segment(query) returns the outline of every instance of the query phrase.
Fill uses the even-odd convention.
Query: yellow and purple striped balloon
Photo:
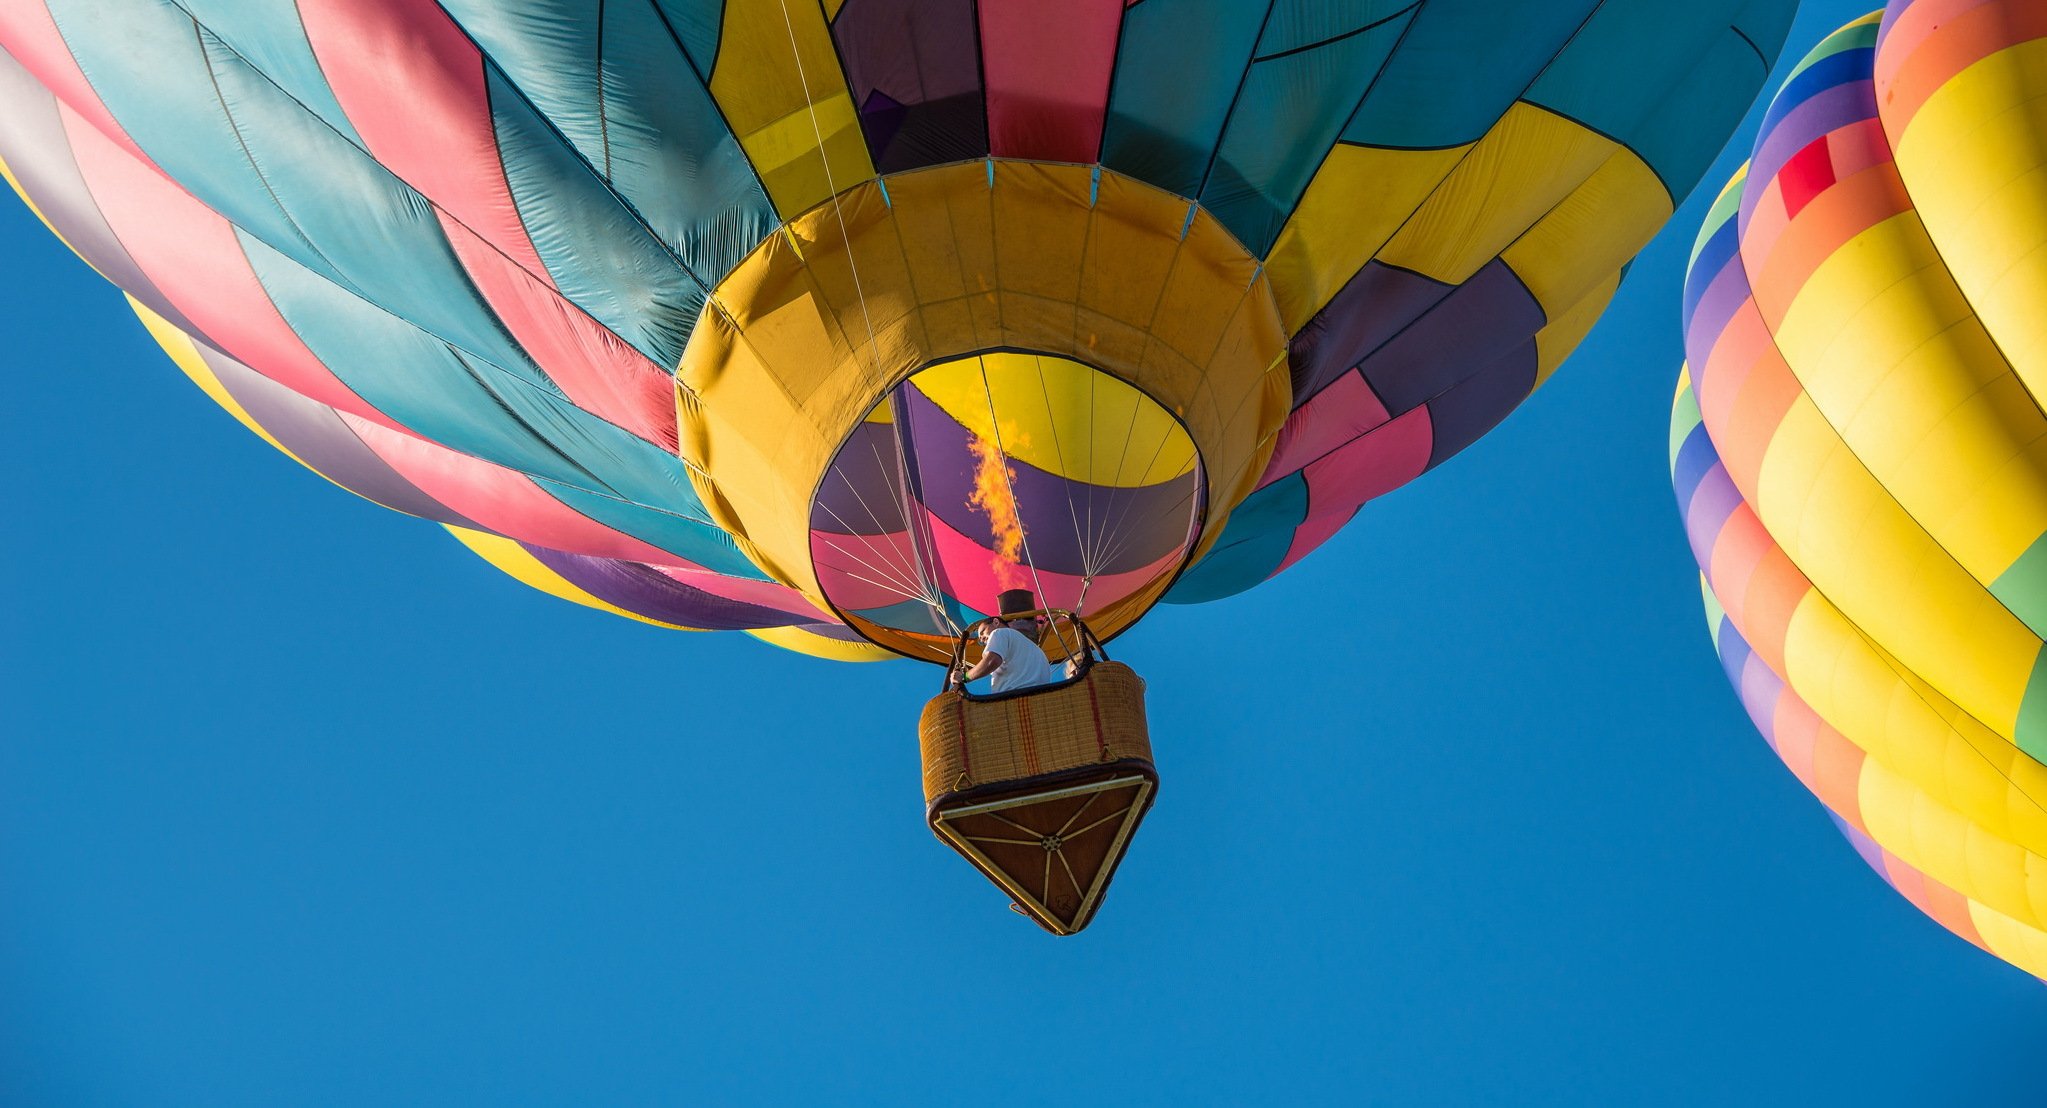
[[[1719,196],[1696,243],[1685,292],[1686,362],[1671,420],[1671,465],[1720,657],[1750,716],[1782,760],[1823,803],[1867,862],[1913,904],[1948,929],[2035,976],[2047,977],[2047,467],[2047,5],[2031,0],[1894,0],[1887,9],[1842,27],[1805,58],[1775,97],[1747,166]]]

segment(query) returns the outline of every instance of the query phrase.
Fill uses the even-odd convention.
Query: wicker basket
[[[1073,934],[1090,922],[1134,832],[1151,805],[1157,785],[1143,706],[1144,682],[1127,666],[1103,659],[1067,682],[993,697],[975,697],[952,688],[927,703],[920,723],[928,822],[938,836],[1012,896],[1016,908],[1055,934]]]

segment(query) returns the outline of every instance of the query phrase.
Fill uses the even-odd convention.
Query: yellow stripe
[[[943,363],[919,372],[912,385],[983,441],[999,441],[1007,455],[1048,473],[1097,485],[1129,487],[1154,484],[1190,472],[1197,456],[1191,439],[1170,414],[1123,381],[1064,358],[1003,352]]]
[[[654,620],[608,603],[577,587],[546,566],[517,543],[497,535],[443,523],[446,530],[486,562],[518,581],[544,593],[588,607],[656,626],[678,630],[704,630]]]
[[[1583,185],[1613,157],[1618,144],[1568,119],[1528,103],[1516,103],[1459,161],[1379,253],[1379,260],[1452,285],[1464,282]],[[1611,260],[1616,268],[1626,257]]]
[[[1947,266],[2034,396],[2047,398],[2047,282],[2047,144],[2040,140],[2047,131],[2047,40],[2033,40],[2001,50],[1968,66],[1936,90],[1907,122],[1894,151],[1899,170]]]
[[[710,84],[711,91],[784,221],[789,219],[875,175],[821,7],[805,0],[731,0],[725,6],[719,49]]]
[[[1470,144],[1441,150],[1399,150],[1339,145],[1329,153],[1276,241],[1266,263],[1288,333],[1298,332],[1384,245],[1406,217],[1438,185],[1470,148]]]
[[[1857,235],[1818,266],[1798,290],[1775,332],[1776,342],[1814,403],[1887,492],[1981,583],[1993,582],[2047,527],[2047,423],[1952,280],[1917,218],[1908,212],[1883,221]]]
[[[1972,900],[1969,904],[1970,917],[1984,943],[1996,956],[2034,976],[2047,978],[2047,935],[1987,906]]]
[[[890,660],[899,656],[870,643],[850,643],[824,637],[796,627],[749,629],[745,633],[761,641],[795,652],[827,660],[851,662],[873,662]]]
[[[1948,698],[2008,739],[2014,735],[2022,694],[2041,641],[1969,576],[1896,502],[1841,441],[1807,395],[1792,403],[1767,450],[1752,503],[1767,530],[1811,582],[1861,629]]]

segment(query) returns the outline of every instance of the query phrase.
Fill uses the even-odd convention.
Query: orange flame
[[[995,557],[990,561],[1001,589],[1030,587],[1029,577],[1021,564],[1025,532],[1011,487],[1016,472],[1007,464],[1003,450],[994,443],[976,434],[971,438],[970,447],[976,459],[974,486],[968,503],[988,517],[995,542]],[[1024,441],[1011,424],[1005,422],[999,429],[1001,440],[1014,446],[1023,446]]]

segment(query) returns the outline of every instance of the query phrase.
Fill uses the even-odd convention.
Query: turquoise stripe
[[[514,200],[533,245],[562,294],[656,363],[669,369],[677,365],[714,278],[696,279],[646,229],[494,69],[489,75],[491,107],[504,169]]]
[[[694,62],[680,44],[690,36],[709,37],[694,46],[715,52],[718,4],[603,4],[601,28],[586,4],[548,3],[509,5],[493,0],[463,0],[446,5],[517,94],[551,125],[552,135],[522,125],[515,135],[520,142],[565,141],[591,174],[604,181],[648,230],[622,229],[628,233],[653,235],[706,285],[713,285],[780,224],[773,206],[703,82],[711,61],[708,51]],[[521,207],[532,220],[543,223],[573,217],[545,206]],[[582,190],[562,186],[552,192],[568,203],[587,202]],[[493,86],[493,102],[502,101],[504,87]]]
[[[1530,89],[1526,99],[1593,128],[1633,149],[1656,173],[1672,196],[1680,199],[1695,185],[1749,106],[1782,45],[1795,5],[1791,0],[1699,0],[1675,5],[1659,0],[1604,3]]]
[[[1149,0],[1126,10],[1112,80],[1101,154],[1101,164],[1188,199],[1197,196],[1259,34],[1267,5],[1248,5],[1232,0]]]
[[[1526,89],[1594,7],[1597,0],[1431,0],[1419,10],[1404,40],[1342,137],[1348,143],[1406,148],[1439,148],[1471,142],[1483,136]]]
[[[368,148],[340,106],[312,50],[295,6],[270,0],[178,0],[181,5],[228,46],[281,86],[288,94],[358,147]]]
[[[1292,545],[1296,530],[1307,517],[1308,497],[1306,479],[1297,471],[1250,495],[1231,515],[1225,531],[1204,558],[1185,572],[1163,599],[1176,604],[1202,603],[1243,592],[1274,575]]]
[[[1261,60],[1252,66],[1230,117],[1200,201],[1257,257],[1264,256],[1410,20],[1412,12],[1383,15],[1376,9],[1396,7],[1384,2],[1358,14],[1352,26],[1330,26],[1327,20],[1305,26],[1297,13],[1285,19],[1277,9],[1257,52]],[[1367,30],[1356,30],[1375,21],[1378,25]],[[1302,48],[1331,38],[1325,45]]]

